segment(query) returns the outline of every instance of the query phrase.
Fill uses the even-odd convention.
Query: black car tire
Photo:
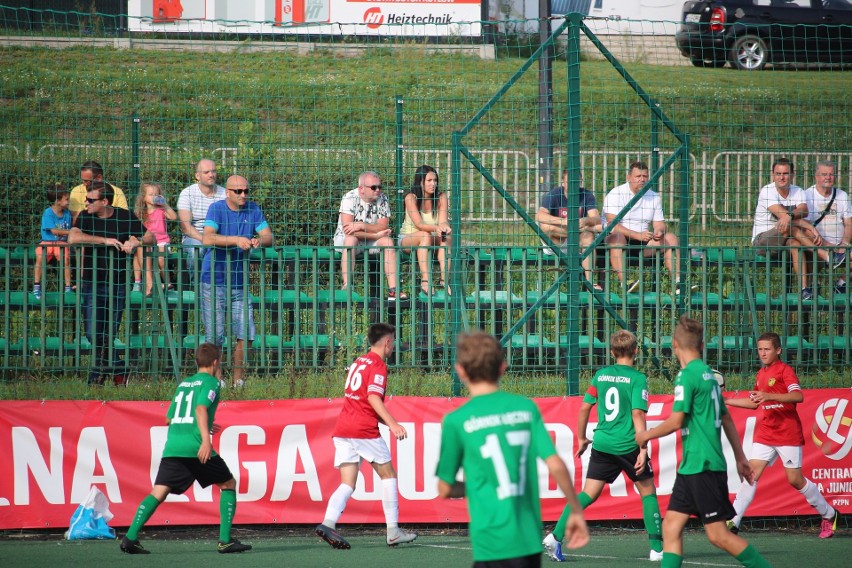
[[[703,68],[719,68],[723,67],[727,62],[723,60],[708,60],[697,58],[692,58],[691,62],[693,66]]]
[[[769,49],[765,41],[758,36],[749,34],[741,36],[735,39],[730,50],[730,59],[732,66],[740,70],[755,71],[762,70],[765,66],[769,58]]]

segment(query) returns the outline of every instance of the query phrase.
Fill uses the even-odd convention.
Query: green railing
[[[807,267],[818,274],[815,300],[801,300],[786,256],[776,260],[756,254],[751,248],[696,248],[689,259],[691,292],[679,298],[659,257],[640,259],[627,270],[642,283],[636,291],[627,294],[608,270],[608,249],[597,250],[595,278],[603,287],[608,310],[590,291],[580,291],[576,301],[571,301],[560,261],[537,248],[465,246],[451,262],[457,263],[459,279],[452,295],[440,290],[429,296],[420,291],[416,263],[402,254],[398,269],[409,300],[388,301],[380,254],[358,257],[352,288],[339,288],[339,249],[310,247],[273,247],[256,251],[244,263],[258,335],[247,357],[250,375],[273,373],[286,368],[319,368],[344,364],[353,353],[364,348],[364,331],[371,321],[390,321],[399,328],[400,350],[393,362],[394,367],[450,369],[454,310],[461,309],[465,321],[503,337],[521,313],[528,316],[506,345],[508,361],[514,370],[560,372],[572,361],[579,368],[594,368],[607,360],[607,337],[625,323],[639,335],[646,350],[639,365],[671,365],[671,333],[682,304],[705,323],[707,362],[724,370],[747,373],[754,367],[754,339],[765,329],[777,330],[785,339],[786,356],[795,358],[799,366],[822,370],[842,367],[851,355],[849,295],[832,293],[833,283],[840,277],[850,282],[849,264],[834,270],[823,263]],[[0,367],[5,375],[84,372],[90,366],[91,346],[83,335],[80,289],[66,293],[62,265],[45,266],[41,298],[36,298],[30,290],[35,255],[33,246],[11,245],[0,248],[2,335],[0,339]],[[158,271],[151,296],[132,290],[132,277],[121,283],[128,299],[123,322],[112,346],[139,373],[154,376],[173,376],[192,366],[191,352],[204,337],[197,275],[187,275],[179,246],[163,253],[152,251],[153,257],[166,256],[168,280],[174,289],[163,288]],[[578,331],[576,357],[566,338],[574,325]],[[575,305],[580,317],[571,322],[567,307]],[[230,358],[232,345],[226,340],[225,349]],[[558,281],[557,293],[546,294]]]

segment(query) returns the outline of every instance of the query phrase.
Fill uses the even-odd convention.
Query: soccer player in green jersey
[[[714,371],[702,361],[703,325],[683,314],[676,326],[672,342],[673,351],[682,367],[675,380],[673,409],[669,418],[655,428],[636,434],[636,441],[640,447],[646,447],[649,440],[662,437],[678,431],[682,433],[682,456],[663,526],[663,549],[662,568],[680,568],[683,562],[683,531],[691,515],[695,515],[703,522],[706,535],[712,544],[733,556],[745,567],[762,568],[771,566],[748,542],[728,530],[725,522],[736,514],[730,501],[727,483],[727,466],[722,447],[720,430],[724,430],[732,448],[740,478],[753,482],[754,473],[745,455],[734,423],[726,409]]]
[[[588,530],[566,466],[557,454],[535,403],[525,397],[499,391],[499,378],[506,369],[501,347],[494,336],[478,331],[460,334],[457,343],[455,370],[470,392],[472,398],[460,408],[446,415],[443,422],[440,455],[436,474],[439,480],[438,495],[447,498],[463,497],[467,491],[470,520],[469,529],[473,549],[474,567],[532,568],[541,565],[541,516],[538,485],[537,458],[542,458],[565,496],[572,513],[566,527],[569,548],[580,548],[589,541]],[[464,470],[465,482],[456,482],[460,467]]]
[[[584,488],[577,498],[583,510],[597,500],[606,484],[612,484],[624,471],[635,484],[641,497],[644,521],[650,540],[650,561],[660,561],[662,557],[661,517],[654,484],[654,475],[646,448],[640,449],[635,440],[635,434],[646,430],[646,415],[648,404],[648,388],[646,376],[632,367],[638,351],[638,341],[634,334],[626,330],[619,330],[610,337],[610,351],[617,364],[603,368],[596,373],[586,393],[578,414],[578,448],[575,456],[580,457],[591,444],[592,448]],[[544,548],[552,560],[560,562],[566,561],[560,546],[571,511],[570,507],[566,507],[553,531],[543,541]],[[602,404],[598,412],[598,424],[594,431],[594,442],[588,440],[586,433],[591,409],[599,400]]]
[[[221,428],[214,420],[219,401],[219,382],[217,378],[220,366],[221,350],[215,345],[205,342],[196,351],[197,374],[185,379],[179,384],[167,414],[168,432],[162,458],[152,491],[140,504],[128,532],[121,540],[120,549],[128,554],[149,554],[138,541],[138,532],[170,493],[183,494],[196,480],[204,488],[216,483],[220,490],[220,535],[217,549],[219,553],[233,553],[251,550],[251,546],[231,538],[231,529],[236,507],[236,482],[225,462],[212,448],[211,435],[219,432]]]

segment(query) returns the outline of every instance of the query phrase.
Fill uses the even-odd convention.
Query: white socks
[[[743,482],[737,493],[733,505],[736,515],[732,520],[738,528],[746,511],[755,496],[758,483],[756,481],[753,485],[749,485],[747,482]]]
[[[806,499],[809,504],[816,509],[820,516],[825,519],[832,519],[835,514],[835,510],[827,502],[813,482],[806,478],[805,479],[805,486],[799,491]]]
[[[323,524],[333,529],[336,529],[336,524],[343,512],[349,499],[354,492],[354,488],[342,483],[332,495],[329,500]]]
[[[388,529],[394,529],[398,527],[398,518],[399,514],[398,499],[398,482],[397,478],[382,479],[382,486],[383,494],[382,503]]]
[[[389,530],[398,528],[398,523],[399,511],[398,482],[397,478],[389,478],[381,481],[382,485],[382,504],[387,526]],[[341,484],[330,497],[327,508],[323,524],[331,528],[336,528],[336,524],[343,512],[349,499],[353,493],[354,489],[345,484]]]
[[[816,485],[809,479],[805,478],[805,486],[799,491],[805,498],[810,505],[815,508],[820,516],[825,519],[832,519],[835,513],[834,508],[830,505],[819,491]],[[733,521],[736,526],[739,526],[746,511],[756,493],[757,483],[750,485],[747,482],[743,482],[739,490],[733,503],[736,514]]]

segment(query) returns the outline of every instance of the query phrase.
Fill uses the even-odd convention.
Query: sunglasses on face
[[[370,189],[375,192],[376,191],[381,191],[383,187],[381,184],[377,184],[379,185],[373,185],[365,186],[365,187]]]
[[[92,204],[102,200],[102,198],[88,198],[87,196],[86,201],[88,204]]]
[[[229,189],[229,191],[231,191],[238,195],[248,194],[249,190],[247,189]]]

